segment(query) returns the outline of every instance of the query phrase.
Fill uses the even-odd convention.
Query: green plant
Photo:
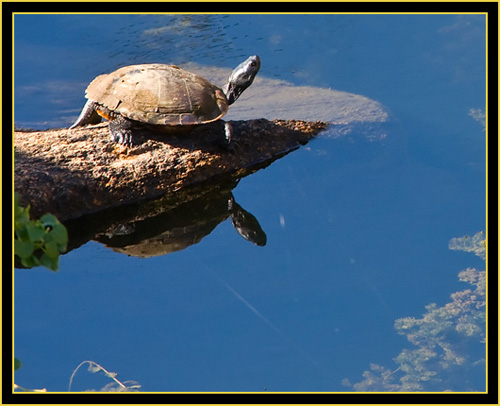
[[[28,268],[39,266],[43,266],[56,272],[59,267],[59,255],[66,250],[68,239],[67,231],[64,225],[60,223],[56,217],[51,214],[45,214],[39,219],[31,220],[29,213],[30,208],[29,205],[25,208],[19,205],[19,197],[15,193],[14,200],[14,254],[19,257],[22,265]]]

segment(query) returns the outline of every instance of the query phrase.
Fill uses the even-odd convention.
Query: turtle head
[[[260,58],[256,55],[250,57],[236,67],[229,77],[228,82],[223,89],[229,104],[234,103],[244,90],[251,85],[260,68]]]

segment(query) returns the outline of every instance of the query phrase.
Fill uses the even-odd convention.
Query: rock
[[[187,134],[171,135],[152,133],[144,134],[139,145],[127,148],[109,142],[107,122],[71,130],[65,129],[38,131],[16,131],[14,136],[15,154],[15,166],[14,187],[20,198],[20,205],[30,205],[33,217],[52,212],[62,221],[107,209],[159,197],[172,192],[208,181],[239,179],[267,165],[308,141],[328,126],[322,122],[309,122],[293,120],[259,120],[233,121],[235,147],[233,151],[226,150],[218,144],[222,130],[221,123],[199,127]]]

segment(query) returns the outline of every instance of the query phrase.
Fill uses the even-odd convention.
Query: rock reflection
[[[181,250],[198,243],[221,223],[229,218],[238,234],[248,241],[259,246],[266,246],[267,238],[257,219],[236,202],[232,194],[232,189],[236,186],[237,182],[224,185],[210,185],[181,191],[177,194],[171,195],[139,205],[133,205],[106,212],[72,221],[67,224],[71,242],[78,238],[76,244],[81,245],[90,240],[99,242],[115,251],[131,256],[142,258],[164,255]]]

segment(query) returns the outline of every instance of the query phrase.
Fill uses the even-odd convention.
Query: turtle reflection
[[[236,231],[245,239],[259,246],[265,246],[267,238],[258,221],[252,214],[242,208],[234,199],[233,194],[229,193],[212,193],[155,216],[144,219],[123,224],[114,225],[104,232],[98,235],[93,239],[118,252],[141,258],[164,255],[181,250],[198,243],[215,229],[217,225],[224,221],[229,217]]]

